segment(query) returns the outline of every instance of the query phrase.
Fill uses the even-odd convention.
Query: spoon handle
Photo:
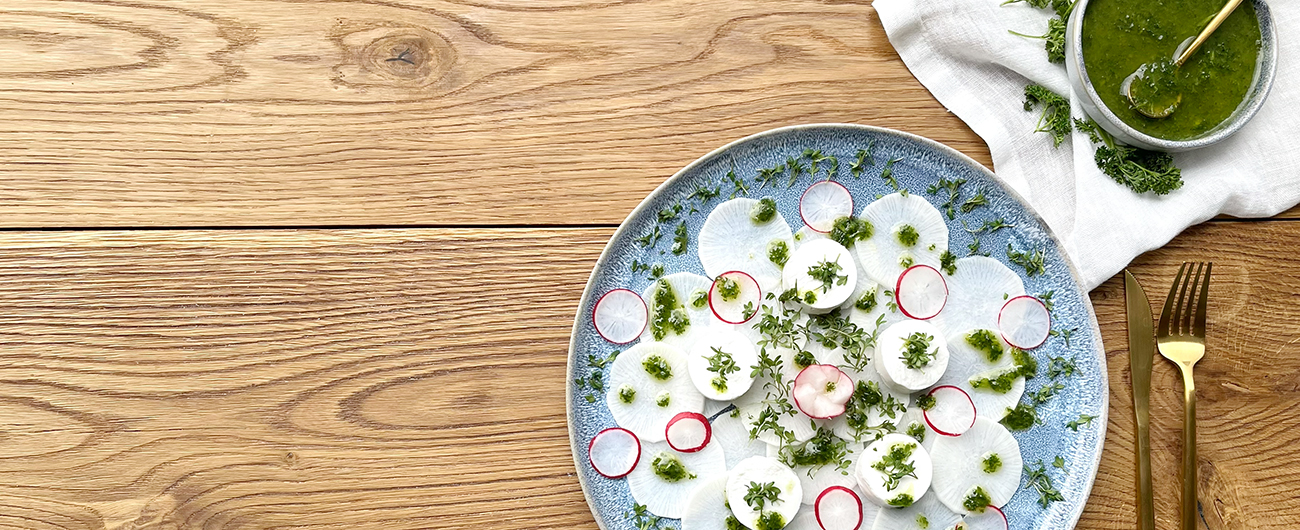
[[[1227,4],[1222,8],[1202,31],[1198,35],[1191,45],[1176,59],[1175,63],[1180,66],[1189,58],[1192,53],[1196,51],[1233,11],[1241,4],[1243,0],[1229,0]]]

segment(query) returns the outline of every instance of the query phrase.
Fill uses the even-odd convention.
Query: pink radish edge
[[[737,270],[724,272],[718,275],[710,286],[708,293],[708,300],[710,309],[714,316],[724,323],[731,324],[743,324],[751,320],[756,316],[758,312],[757,308],[762,305],[762,287],[750,274]],[[757,291],[758,295],[755,301],[755,312],[747,318],[737,321],[730,321],[723,317],[714,306],[713,300],[717,284],[717,279],[734,274],[743,275]]]
[[[973,427],[978,412],[972,399],[967,392],[958,387],[951,385],[942,385],[934,388],[927,394],[932,397],[935,392],[941,389],[950,388],[959,392],[965,397],[968,402],[973,413],[971,422],[967,429]],[[938,434],[946,436],[955,437],[959,436],[963,433],[951,433],[940,429],[936,427],[929,417],[928,411],[923,410],[922,414],[928,426]]]
[[[630,474],[636,467],[639,463],[642,451],[640,440],[635,434],[628,430],[620,427],[613,427],[602,430],[590,439],[588,450],[589,464],[599,475],[612,479],[616,479],[624,477]],[[612,475],[606,473],[596,466],[592,455],[592,451],[597,441],[601,436],[614,431],[620,431],[625,433],[637,442],[637,454],[631,465],[626,471],[620,474]]]
[[[691,412],[681,412],[670,419],[665,428],[665,440],[671,448],[679,452],[686,453],[692,453],[700,451],[710,443],[712,431],[708,418],[699,413]],[[705,433],[703,441],[696,447],[679,448],[674,444],[670,433],[674,424],[687,420],[695,420],[702,424]]]
[[[1044,344],[1050,336],[1051,324],[1051,316],[1050,311],[1047,311],[1046,306],[1042,301],[1036,297],[1028,295],[1022,295],[1011,298],[1007,301],[999,312],[998,320],[999,328],[999,333],[1004,341],[1021,350],[1029,350],[1034,349]],[[1043,334],[1043,338],[1038,343],[1031,346],[1022,346],[1013,343],[1002,330],[1001,322],[1003,313],[1008,305],[1020,299],[1029,299],[1039,304],[1048,315],[1048,322],[1047,331]]]
[[[1000,517],[1002,525],[999,527],[994,524],[994,528],[989,528],[985,526],[970,527],[968,522],[967,530],[1009,530],[1009,521],[1006,515],[1002,510],[995,506],[988,505],[985,513],[972,516],[968,515],[967,518],[984,517],[990,517],[988,510],[995,511]]]
[[[649,322],[648,308],[640,295],[628,289],[619,288],[604,293],[597,301],[592,310],[592,317],[593,325],[597,333],[606,341],[616,344],[627,344],[639,338],[644,332]],[[610,295],[620,291],[628,292],[639,300],[645,312],[645,321],[642,325],[641,330],[636,333],[633,337],[626,341],[621,342],[610,339],[602,330],[597,317],[598,309],[603,301]]]
[[[908,268],[901,273],[896,281],[894,293],[895,301],[900,311],[906,316],[915,320],[929,320],[937,316],[946,306],[946,298],[949,292],[946,281],[936,268],[923,264],[919,264]],[[945,298],[944,302],[934,314],[928,316],[922,317],[915,316],[905,308],[905,305],[901,302],[899,294],[901,290],[902,281],[909,272],[922,267],[931,270],[938,276],[944,287]]]
[[[818,229],[810,224],[803,212],[803,201],[808,192],[816,186],[826,184],[832,184],[842,189],[845,194],[849,199],[849,215],[851,216],[854,209],[854,200],[851,193],[845,186],[837,182],[828,180],[829,181],[820,181],[811,185],[801,194],[799,202],[799,211],[801,219],[804,225],[815,232],[822,233],[829,233],[831,230],[823,231]]]
[[[821,504],[823,499],[826,495],[835,491],[842,491],[849,494],[856,501],[857,505],[858,520],[852,530],[858,530],[863,522],[862,513],[863,506],[861,498],[849,488],[837,485],[828,487],[819,494],[814,504],[814,514],[819,526],[825,530],[826,524],[822,522],[821,513]]]
[[[811,418],[818,419],[831,419],[845,413],[847,402],[852,398],[854,385],[851,378],[837,367],[833,365],[819,364],[814,364],[804,368],[795,378],[793,386],[798,387],[800,386],[799,380],[811,369],[823,370],[828,368],[834,370],[838,375],[836,382],[837,384],[842,384],[847,380],[848,386],[851,390],[844,402],[840,404],[840,411],[834,414],[826,415],[816,415],[808,411],[801,403],[797,393],[792,390],[791,395],[798,410]]]

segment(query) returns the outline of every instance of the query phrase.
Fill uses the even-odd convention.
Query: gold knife
[[[1136,442],[1138,530],[1155,530],[1154,518],[1149,429],[1149,404],[1151,377],[1155,347],[1155,342],[1151,309],[1144,291],[1133,275],[1125,269],[1125,290],[1132,388],[1136,426]]]

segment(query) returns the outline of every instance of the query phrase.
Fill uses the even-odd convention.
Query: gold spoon
[[[1182,93],[1177,90],[1177,70],[1208,38],[1235,9],[1241,4],[1243,0],[1229,0],[1189,45],[1185,42],[1175,53],[1176,59],[1163,58],[1142,65],[1123,81],[1121,89],[1127,97],[1135,110],[1142,114],[1151,118],[1166,118],[1176,110],[1182,99]]]

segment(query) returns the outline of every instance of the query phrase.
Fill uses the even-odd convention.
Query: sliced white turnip
[[[740,416],[738,410],[726,413],[714,419],[711,423],[713,439],[711,443],[719,445],[724,453],[728,469],[734,468],[740,461],[752,456],[765,456],[769,445],[764,441],[751,438],[750,433]]]
[[[645,301],[637,294],[627,289],[616,289],[603,294],[593,309],[593,324],[598,334],[607,341],[618,344],[625,344],[638,338],[646,328],[648,321],[648,311]]]
[[[825,233],[816,231],[805,225],[794,232],[794,242],[790,249],[793,251],[798,250],[802,245],[812,241],[821,240],[829,240],[829,236]]]
[[[1016,273],[998,260],[983,256],[971,256],[956,260],[957,271],[951,276],[945,276],[949,294],[943,312],[932,321],[949,336],[975,328],[996,328],[998,315],[1007,299],[1025,294],[1022,281]]]
[[[801,502],[806,505],[813,505],[818,495],[827,488],[834,486],[841,486],[849,488],[856,486],[856,478],[853,473],[853,469],[865,446],[851,440],[844,440],[834,434],[824,426],[819,426],[817,433],[812,439],[786,448],[769,445],[766,455],[772,458],[781,458],[784,453],[786,458],[802,463],[792,466],[801,483],[803,494]]]
[[[895,297],[899,310],[910,318],[922,320],[930,319],[940,314],[945,305],[948,295],[948,289],[944,278],[936,268],[926,265],[916,265],[909,268],[899,275],[895,291]]]
[[[934,401],[930,409],[924,411],[924,418],[929,427],[939,434],[946,436],[959,436],[966,432],[974,423],[978,411],[973,401],[967,393],[959,387],[948,385],[934,387],[928,394]]]
[[[788,248],[793,244],[793,234],[789,225],[778,211],[768,222],[756,222],[751,218],[756,208],[760,208],[760,201],[747,198],[736,198],[720,204],[709,214],[701,228],[698,237],[698,256],[707,275],[714,277],[724,272],[736,270],[743,271],[751,275],[765,291],[772,291],[780,282],[782,266],[768,259],[773,242],[779,241]]]
[[[713,315],[707,304],[707,292],[712,282],[708,278],[692,273],[682,272],[668,275],[651,283],[641,295],[649,310],[649,323],[641,336],[641,342],[661,342],[670,344],[688,353],[700,338],[708,335],[710,329],[717,326],[727,326]],[[698,305],[692,298],[693,293],[703,293],[704,297]]]
[[[782,282],[783,290],[795,289],[800,308],[811,314],[821,314],[837,308],[847,300],[857,287],[857,270],[851,253],[841,245],[829,239],[818,239],[803,244],[793,252],[783,271]]]
[[[661,517],[672,518],[682,518],[688,500],[696,489],[714,477],[726,475],[725,458],[720,448],[712,443],[696,453],[682,453],[672,450],[665,442],[643,443],[643,454],[641,462],[627,478],[632,495],[637,502],[646,506],[650,512]]]
[[[898,432],[905,434],[920,441],[926,450],[930,451],[936,439],[941,436],[925,421],[924,412],[919,405],[913,405],[907,409],[906,413],[902,414],[896,423]]]
[[[663,441],[668,421],[679,412],[700,412],[705,399],[695,388],[688,373],[687,357],[680,350],[666,343],[640,342],[621,354],[610,364],[606,404],[618,425],[629,430],[643,441]]]
[[[965,530],[1009,530],[1009,522],[1004,512],[996,506],[990,506],[982,513],[975,513],[969,514],[964,517]]]
[[[842,185],[833,181],[820,181],[810,186],[801,197],[799,205],[800,214],[805,225],[814,230],[823,233],[830,232],[836,219],[853,215],[853,200],[849,191]]]
[[[977,388],[971,382],[992,376],[995,380],[998,374],[1016,370],[1011,346],[1002,339],[997,331],[992,329],[973,329],[949,336],[948,344],[950,355],[949,367],[937,384],[955,386],[966,392],[974,404],[978,417],[986,417],[995,421],[1000,420],[1007,409],[1015,406],[1023,395],[1025,384],[1025,377],[1015,377],[1010,380],[1010,387],[1006,386],[1006,381],[1000,381],[996,389],[983,383]]]
[[[877,343],[875,362],[877,368],[884,382],[899,391],[914,392],[930,387],[945,373],[949,360],[949,352],[943,335],[937,327],[925,321],[907,320],[892,325],[882,331]]]
[[[961,522],[962,517],[945,506],[932,495],[925,495],[912,505],[905,508],[894,510],[882,510],[874,525],[873,530],[946,530],[951,529]]]
[[[667,425],[665,435],[666,441],[674,450],[685,453],[691,453],[700,451],[710,443],[712,435],[712,428],[707,418],[701,414],[693,412],[682,412],[670,419]]]
[[[759,357],[752,341],[739,331],[717,327],[708,334],[700,338],[689,353],[688,362],[690,378],[696,389],[708,399],[719,401],[730,401],[746,393],[751,387],[754,381],[752,367],[758,363]]]
[[[681,519],[681,530],[728,530],[727,519],[732,516],[731,511],[727,506],[725,489],[728,476],[724,473],[704,481],[688,498]]]
[[[845,405],[853,394],[854,382],[850,377],[833,365],[822,364],[809,366],[800,372],[795,380],[792,394],[797,408],[809,417],[817,419],[829,419],[845,413]]]
[[[753,277],[743,271],[729,271],[721,274],[716,277],[708,292],[708,303],[714,315],[723,322],[730,324],[742,324],[751,320],[759,311],[762,301],[762,289]]]
[[[824,530],[859,530],[862,524],[863,509],[861,497],[851,489],[843,486],[832,486],[822,491],[818,496],[815,502],[815,514],[820,527]]]
[[[898,275],[909,267],[920,263],[936,267],[940,266],[942,253],[948,249],[948,229],[941,213],[918,194],[893,193],[864,206],[860,217],[870,222],[875,228],[875,234],[866,240],[858,241],[855,245],[859,259],[865,271],[877,283],[888,286],[896,285]]]
[[[915,439],[903,434],[890,433],[870,444],[858,461],[855,472],[859,487],[870,501],[886,508],[901,508],[909,506],[922,497],[930,489],[933,470],[930,455]],[[911,466],[911,472],[906,472],[906,466]]]
[[[1046,341],[1051,329],[1051,320],[1050,313],[1042,301],[1032,296],[1018,296],[1008,300],[1001,310],[998,320],[998,326],[1004,339],[1010,344],[1021,349],[1031,349],[1036,348]]]
[[[964,506],[971,494],[979,487],[988,497],[992,506],[1000,507],[1009,501],[1019,485],[1023,463],[1018,442],[1005,427],[991,419],[979,417],[968,431],[957,437],[942,437],[935,442],[932,453],[934,464],[934,494],[951,510],[964,514],[972,512]]]
[[[615,427],[603,430],[591,439],[588,449],[590,463],[595,471],[605,477],[614,479],[626,476],[636,467],[641,455],[641,443],[632,432],[622,428]]]
[[[733,513],[740,523],[751,529],[757,528],[760,516],[771,518],[773,513],[780,523],[774,526],[778,529],[791,521],[800,508],[803,494],[800,482],[794,471],[776,459],[762,456],[755,456],[742,461],[728,473],[726,496]],[[773,495],[760,500],[750,492],[761,491],[765,489],[772,491]],[[760,501],[762,505],[760,510],[758,505]]]

